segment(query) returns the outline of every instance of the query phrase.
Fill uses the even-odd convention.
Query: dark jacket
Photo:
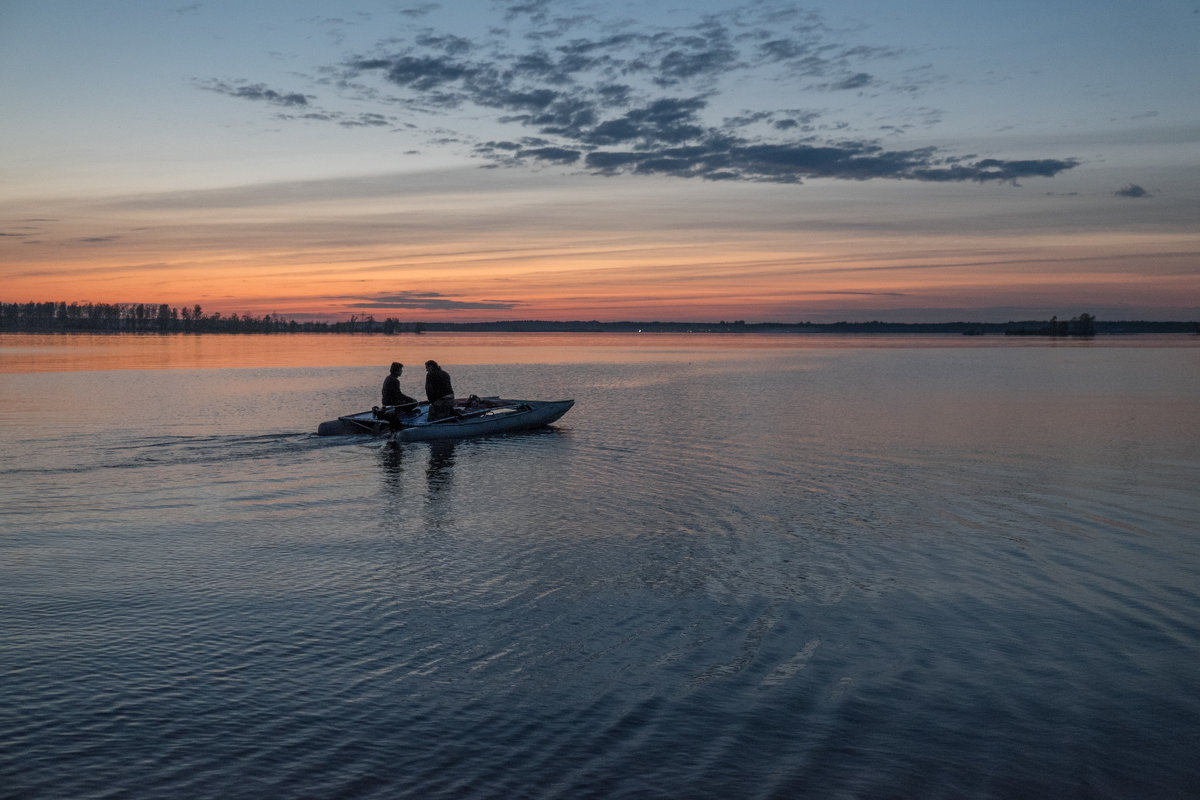
[[[401,391],[397,375],[389,374],[384,381],[382,391],[382,405],[386,406],[399,405],[415,402],[414,399],[406,395]]]
[[[453,396],[454,392],[452,387],[450,375],[439,367],[428,371],[426,377],[425,387],[427,398],[431,403],[448,395]]]

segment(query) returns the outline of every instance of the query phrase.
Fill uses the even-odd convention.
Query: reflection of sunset
[[[679,348],[695,348],[695,338],[686,334],[588,333],[444,333],[361,336],[301,333],[283,336],[257,337],[234,334],[209,334],[201,336],[114,336],[103,334],[77,334],[70,337],[36,334],[13,334],[6,348],[0,348],[0,374],[199,368],[367,366],[383,370],[395,358],[418,362],[427,354],[435,354],[444,365],[495,364],[500,353],[505,364],[559,364],[610,363],[615,357],[623,363],[654,363],[675,358]],[[721,351],[737,350],[749,356],[793,348],[796,344],[772,335],[740,335],[722,338]],[[817,347],[840,346],[838,337],[805,336],[804,343]],[[693,359],[720,358],[719,352],[697,349]],[[419,381],[405,370],[404,382]]]
[[[920,348],[1021,347],[1027,344],[1023,337],[991,337],[871,335],[867,345],[861,337],[838,334],[708,334],[611,332],[597,333],[437,333],[391,335],[307,334],[252,336],[241,334],[171,335],[47,334],[10,334],[0,350],[0,375],[48,372],[243,368],[252,367],[370,367],[372,393],[377,390],[375,373],[382,375],[391,361],[398,359],[409,365],[431,356],[447,367],[453,364],[455,377],[470,375],[469,366],[501,364],[633,364],[658,363],[678,358],[680,352],[689,352],[689,361],[718,360],[734,352],[743,360],[805,350],[812,353],[845,348]],[[1149,337],[1123,341],[1121,347],[1190,347],[1188,338]],[[407,387],[420,383],[419,371],[406,368],[402,381]]]

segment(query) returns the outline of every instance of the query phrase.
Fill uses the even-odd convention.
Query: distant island
[[[625,321],[621,322],[522,320],[466,323],[444,322],[404,322],[394,318],[376,320],[372,315],[340,322],[300,321],[274,316],[204,314],[201,306],[173,307],[167,304],[31,302],[25,303],[0,303],[0,332],[218,333],[344,333],[394,335],[404,333],[446,332],[582,332],[850,334],[937,334],[1084,337],[1109,334],[1168,333],[1200,333],[1199,322],[1123,321],[1102,321],[1085,312],[1069,320],[1033,320],[998,323],[968,322],[932,323],[859,322],[809,323],[748,323],[743,320],[712,322]]]

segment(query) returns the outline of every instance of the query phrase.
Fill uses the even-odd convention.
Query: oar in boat
[[[515,409],[520,410],[520,404],[511,403],[509,404],[494,406],[455,413],[455,415],[424,423],[424,426],[433,425],[449,422],[461,421],[478,417],[493,411],[504,409]],[[408,427],[423,427],[421,426],[405,426]]]

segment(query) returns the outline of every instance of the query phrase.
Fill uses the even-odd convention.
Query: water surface
[[[0,336],[0,797],[722,798],[867,797],[1192,797],[1200,776],[1193,750],[1200,725],[1199,664],[1200,352],[1193,337],[1014,342],[997,337],[576,336],[462,334],[414,336]],[[544,431],[445,444],[315,437],[319,421],[374,405],[389,361],[412,363],[401,383],[411,395],[425,357],[443,362],[461,393],[577,400],[563,420]]]

